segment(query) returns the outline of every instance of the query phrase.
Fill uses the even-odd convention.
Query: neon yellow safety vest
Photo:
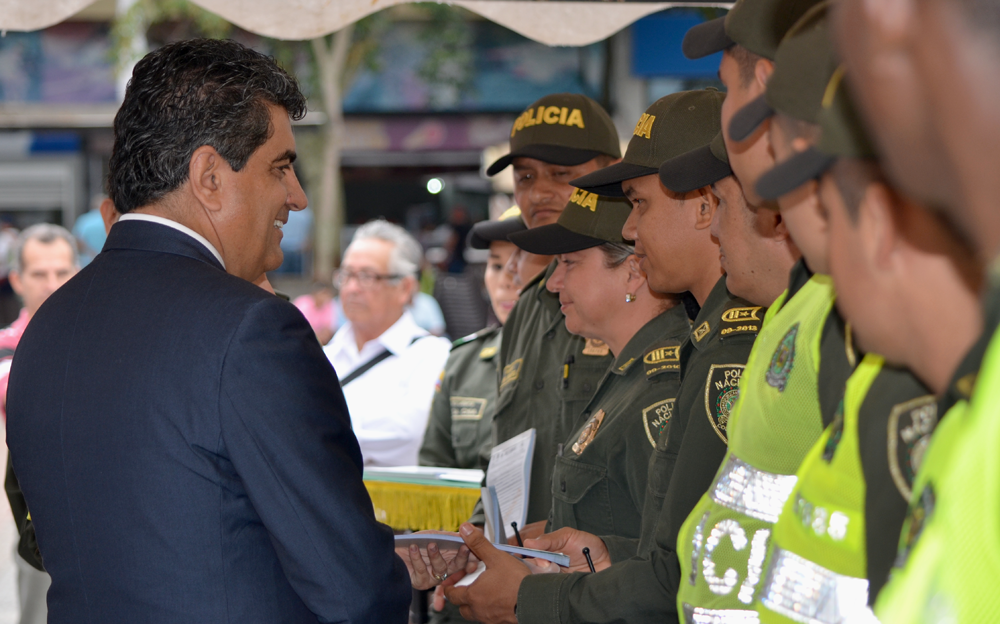
[[[867,606],[868,582],[866,577],[865,484],[859,448],[858,420],[861,407],[884,362],[880,356],[868,354],[848,380],[843,400],[834,420],[810,451],[799,470],[797,484],[789,497],[775,526],[764,579],[756,604],[762,622],[773,624],[804,623],[833,624],[873,621],[874,617]]]
[[[951,408],[935,430],[914,485],[908,516],[901,533],[899,558],[887,584],[879,594],[875,611],[883,624],[918,623],[991,623],[1000,621],[1000,591],[996,588],[1000,574],[1000,456],[997,452],[997,441],[1000,437],[1000,335],[999,331],[992,339],[983,361],[972,398],[969,402],[960,401]]]
[[[756,622],[757,616],[751,605],[761,577],[771,531],[796,481],[795,471],[822,432],[817,380],[822,329],[834,303],[834,290],[829,276],[813,275],[790,300],[785,292],[769,309],[742,376],[738,399],[729,420],[729,452],[713,483],[681,527],[677,542],[682,573],[677,606],[684,622]]]

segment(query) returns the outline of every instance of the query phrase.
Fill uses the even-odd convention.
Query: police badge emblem
[[[655,449],[658,441],[666,429],[673,414],[675,399],[671,398],[657,402],[643,409],[642,413],[644,426],[647,438]]]
[[[934,396],[927,395],[894,406],[889,416],[888,427],[888,455],[890,472],[895,484],[904,498],[909,501],[912,493],[912,485],[921,464],[932,434],[938,422],[937,404]]]
[[[588,421],[581,431],[576,442],[571,447],[575,454],[580,455],[592,441],[602,423],[606,413],[601,409],[596,412]]]
[[[777,388],[779,392],[783,392],[787,384],[788,377],[794,365],[795,353],[795,342],[800,323],[795,323],[784,336],[773,354],[770,365],[765,375],[766,382],[771,386]]]
[[[723,441],[728,443],[726,431],[731,413],[738,397],[740,379],[744,368],[743,364],[730,364],[726,365],[712,365],[709,370],[706,383],[705,396],[705,406],[707,415],[715,431]]]

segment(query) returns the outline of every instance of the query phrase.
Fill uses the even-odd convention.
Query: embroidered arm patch
[[[888,452],[889,468],[895,484],[900,493],[908,502],[911,498],[913,482],[921,464],[932,434],[938,423],[937,403],[934,396],[928,395],[897,404],[890,413],[888,424]]]
[[[739,382],[744,368],[744,364],[727,364],[717,365],[713,364],[708,372],[705,391],[705,407],[707,416],[714,429],[721,439],[728,444],[727,433],[727,428],[731,412],[738,396]]]
[[[764,312],[764,308],[757,306],[750,307],[734,307],[726,309],[721,316],[721,323],[720,336],[724,338],[728,336],[743,334],[758,334],[762,323]]]

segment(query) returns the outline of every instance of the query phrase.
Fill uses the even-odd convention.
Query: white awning
[[[460,6],[536,41],[553,46],[583,46],[605,39],[642,17],[668,8],[688,6],[731,8],[732,2],[619,2],[543,0],[451,0],[450,4]],[[251,32],[278,39],[305,40],[331,33],[370,14],[395,5],[408,3],[412,0],[192,0],[196,4]],[[96,0],[0,0],[0,31],[28,31],[42,29],[66,20]]]

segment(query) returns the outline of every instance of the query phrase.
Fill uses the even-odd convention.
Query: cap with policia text
[[[530,157],[553,165],[573,166],[581,164],[603,154],[619,159],[621,155],[617,131],[609,115],[595,100],[580,94],[560,93],[543,97],[530,106],[515,120],[510,137],[510,152],[490,165],[486,173],[491,177],[511,164],[515,157]]]
[[[521,212],[519,207],[515,205],[504,212],[495,220],[482,221],[474,225],[469,233],[467,241],[469,246],[474,249],[488,249],[491,242],[500,241],[508,241],[508,235],[527,229],[521,217]]]
[[[775,60],[775,67],[767,85],[766,92],[736,112],[730,123],[729,134],[734,141],[744,141],[756,131],[759,126],[777,111],[788,116],[813,124],[817,123],[826,86],[837,66],[837,61],[828,29],[827,16],[827,3],[823,2],[811,9],[795,24],[779,47]]]
[[[840,158],[875,159],[877,155],[869,138],[859,115],[851,100],[844,79],[844,69],[841,65],[835,72],[828,85],[823,100],[823,107],[819,116],[820,138],[816,145],[798,153],[766,173],[758,180],[756,190],[764,199],[776,199],[796,189],[803,184],[822,175]]]
[[[527,252],[542,255],[553,255],[573,252],[597,246],[607,242],[622,244],[627,243],[622,237],[622,230],[631,210],[631,204],[625,199],[602,197],[579,188],[572,196],[568,204],[556,223],[526,230],[510,235],[509,240]]]
[[[738,0],[727,15],[692,27],[685,35],[682,45],[683,54],[690,59],[701,58],[724,50],[734,44],[738,44],[746,49],[767,59],[774,60],[779,43],[791,26],[811,7],[820,0]]]
[[[661,163],[696,149],[708,145],[720,130],[721,109],[725,94],[714,89],[672,93],[654,102],[640,118],[636,125],[622,161],[572,181],[572,185],[599,195],[613,197],[624,197],[620,182],[644,176],[658,174]]]
[[[659,177],[665,187],[678,194],[685,194],[714,183],[732,174],[721,130],[710,143],[664,162],[659,169]]]

